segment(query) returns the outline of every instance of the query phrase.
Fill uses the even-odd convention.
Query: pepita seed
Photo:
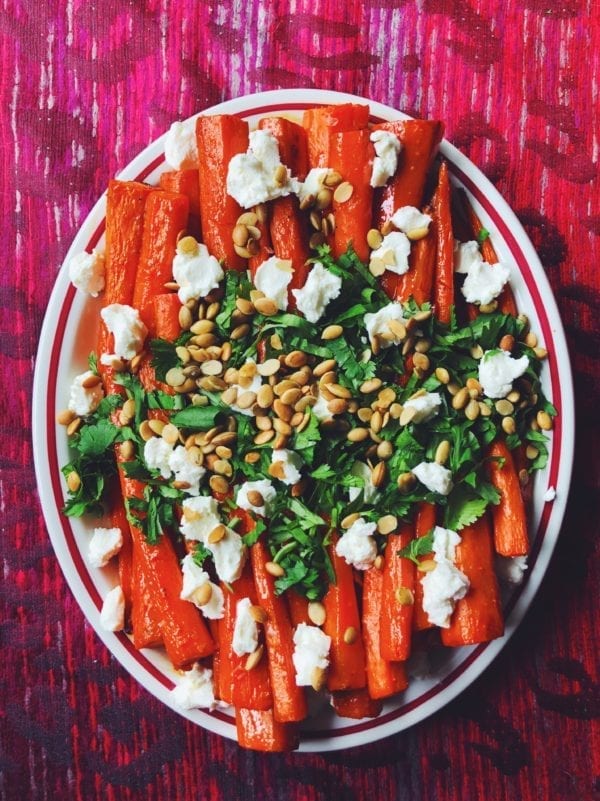
[[[510,436],[516,432],[516,423],[514,418],[510,416],[507,416],[502,419],[502,428],[505,433]]]
[[[212,469],[216,473],[230,478],[233,474],[233,469],[231,464],[228,460],[219,458],[215,460]]]
[[[328,372],[332,371],[337,365],[336,359],[327,359],[322,362],[314,367],[313,371],[313,375],[318,378],[322,377]]]
[[[393,446],[391,442],[386,440],[384,440],[376,446],[376,454],[379,459],[386,460],[390,458],[393,454]]]
[[[221,541],[225,537],[226,533],[226,527],[222,524],[218,524],[208,535],[207,539],[208,543],[214,544]]]
[[[382,234],[376,229],[370,229],[367,233],[367,243],[372,250],[377,250],[381,246],[383,239]]]
[[[396,529],[398,525],[398,521],[395,515],[389,514],[381,517],[377,522],[377,530],[380,534],[384,535],[388,535]]]
[[[275,431],[272,429],[260,431],[255,437],[253,441],[257,445],[261,445],[265,444],[271,440],[275,435]]]
[[[243,338],[249,334],[250,330],[250,326],[246,323],[234,327],[230,334],[230,338],[235,341]]]
[[[265,316],[271,316],[275,315],[278,311],[278,307],[276,302],[272,298],[266,297],[258,298],[254,301],[254,305],[257,311],[261,314]]]
[[[468,419],[472,421],[476,419],[480,414],[480,406],[478,401],[474,398],[470,398],[465,408],[465,415]]]
[[[165,377],[166,382],[169,386],[176,387],[180,386],[186,381],[186,377],[180,367],[175,367],[168,370]]]
[[[268,384],[263,384],[256,395],[256,401],[259,407],[263,409],[267,409],[270,408],[274,400],[274,396],[272,387]]]
[[[285,365],[291,368],[295,369],[301,367],[306,364],[307,360],[307,355],[303,352],[299,350],[296,350],[289,353],[284,359]]]
[[[510,352],[513,348],[515,343],[515,339],[512,335],[506,334],[500,340],[499,345],[500,349]]]
[[[369,435],[369,432],[367,428],[356,427],[350,430],[347,434],[347,439],[351,442],[361,442],[367,439]]]
[[[194,601],[197,605],[201,607],[206,605],[211,599],[213,592],[211,583],[207,581],[203,584],[195,591],[193,595]]]
[[[395,593],[395,598],[398,603],[402,606],[412,606],[414,603],[414,597],[413,593],[409,588],[405,587],[398,587]]]
[[[434,559],[427,559],[421,561],[417,567],[420,572],[427,573],[432,571],[436,568],[437,564]]]
[[[325,243],[325,238],[322,232],[318,231],[311,235],[309,242],[309,246],[311,249],[315,249],[321,245]]]
[[[447,369],[443,367],[438,367],[435,371],[435,376],[440,383],[444,384],[448,384],[450,381],[450,375]]]
[[[128,461],[132,459],[135,453],[135,448],[134,444],[130,439],[120,443],[119,450],[120,458],[125,461]]]
[[[422,227],[415,228],[406,232],[407,238],[412,241],[417,241],[426,237],[428,233],[428,227],[424,226]]]
[[[179,429],[175,425],[171,423],[166,423],[163,428],[161,435],[166,442],[170,444],[174,444],[179,441]]]
[[[369,270],[371,274],[375,277],[379,277],[383,275],[386,269],[386,266],[383,260],[377,257],[375,257],[370,259],[369,264]]]
[[[479,309],[480,313],[485,314],[490,314],[496,311],[499,303],[495,300],[494,300],[487,304],[480,304]]]
[[[442,440],[439,444],[436,450],[434,459],[436,463],[442,465],[446,464],[450,454],[450,442],[447,440]]]
[[[250,671],[256,668],[259,664],[262,659],[264,652],[264,645],[260,644],[252,653],[248,655],[244,666],[246,671]]]
[[[65,409],[57,413],[56,418],[56,424],[64,426],[68,426],[77,416],[75,412],[69,409]]]
[[[265,570],[272,576],[277,578],[282,577],[285,573],[284,569],[281,565],[277,563],[272,561],[265,562]]]
[[[279,360],[275,358],[271,358],[262,363],[257,365],[257,371],[260,376],[267,377],[276,374],[280,368],[280,364]]]
[[[331,204],[332,197],[332,193],[328,188],[323,188],[318,191],[315,200],[315,204],[318,210],[324,210],[328,208]]]
[[[326,682],[327,672],[325,669],[319,666],[315,666],[311,672],[310,680],[312,688],[317,692],[321,691],[325,685]]]
[[[412,472],[406,472],[399,475],[397,481],[399,491],[403,494],[407,494],[411,492],[414,488],[416,484],[416,478]]]
[[[381,379],[377,378],[373,378],[365,381],[360,387],[360,391],[364,394],[369,394],[376,391],[380,389],[382,385]]]
[[[456,410],[461,410],[466,406],[470,399],[469,393],[467,387],[461,387],[452,398],[452,407]]]
[[[509,401],[505,399],[499,399],[495,404],[495,409],[501,416],[505,416],[513,414],[514,410],[513,404]]]
[[[210,477],[209,481],[209,485],[213,492],[220,494],[226,495],[229,490],[229,485],[226,479],[221,475],[215,474]]]
[[[358,637],[358,633],[357,629],[353,626],[346,627],[343,637],[344,643],[348,645],[352,645],[357,641]]]
[[[322,339],[327,341],[336,339],[340,337],[343,332],[343,327],[340,325],[328,325],[323,331],[321,335]]]
[[[337,186],[334,192],[333,197],[336,203],[343,203],[348,201],[354,192],[354,188],[352,184],[346,181],[344,181]]]
[[[69,472],[66,479],[67,486],[70,492],[74,493],[78,491],[81,485],[81,479],[78,473],[74,471]]]
[[[325,186],[331,187],[335,187],[342,182],[342,177],[338,171],[334,170],[330,170],[326,175],[323,182]]]

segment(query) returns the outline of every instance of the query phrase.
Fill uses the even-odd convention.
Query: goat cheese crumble
[[[123,591],[120,585],[118,585],[110,590],[104,599],[100,615],[100,624],[104,630],[114,632],[120,631],[124,628],[125,600]]]
[[[68,267],[69,279],[77,289],[96,298],[104,288],[105,284],[105,258],[103,254],[94,249],[91,254],[86,252],[76,254],[69,260]]]
[[[297,686],[310,686],[313,682],[313,676],[316,668],[326,670],[329,665],[329,653],[331,645],[331,638],[322,631],[319,627],[301,623],[296,628],[293,635],[294,649],[292,658],[296,674],[295,678]]]
[[[325,268],[321,262],[316,262],[312,268],[303,287],[292,292],[296,300],[297,309],[303,314],[309,322],[316,323],[323,314],[328,304],[340,295],[342,284],[341,278]]]
[[[374,145],[376,155],[373,161],[372,172],[370,180],[370,185],[375,188],[384,186],[391,177],[395,174],[398,164],[398,156],[402,147],[400,141],[396,135],[391,132],[383,130],[372,131],[370,136],[370,140]]]
[[[138,311],[130,306],[122,304],[112,304],[102,309],[100,314],[109,332],[114,338],[114,354],[102,354],[101,363],[110,365],[116,359],[132,360],[143,348],[148,331],[146,326],[141,319]]]
[[[196,119],[183,121],[177,121],[172,124],[165,136],[164,149],[166,162],[175,170],[198,168],[199,156],[197,147],[196,130]]]
[[[264,293],[266,297],[270,298],[276,303],[279,310],[287,311],[288,303],[288,287],[293,275],[292,265],[291,260],[285,260],[273,256],[261,263],[256,272],[254,279],[254,283],[257,289]]]
[[[350,565],[359,570],[367,570],[373,563],[377,555],[377,547],[373,536],[377,527],[375,522],[368,523],[361,516],[344,533],[338,540],[335,547],[336,554],[344,559]]]
[[[385,269],[399,275],[405,274],[409,268],[409,263],[408,258],[410,253],[411,245],[410,240],[403,232],[393,231],[385,236],[384,236],[380,246],[371,252],[370,257],[371,264],[376,259],[382,261],[385,266]]]
[[[428,229],[432,219],[430,215],[421,212],[418,208],[411,206],[404,206],[397,209],[391,217],[391,221],[398,230],[406,234],[417,229]]]
[[[236,613],[232,643],[233,652],[238,656],[253,653],[256,649],[258,645],[258,628],[257,623],[250,613],[251,601],[247,596],[239,600],[236,605]]]
[[[270,132],[258,129],[249,134],[249,146],[246,154],[237,154],[229,162],[227,176],[227,192],[242,208],[248,208],[298,191],[300,185],[296,178],[292,178],[289,168],[281,163],[277,140]],[[285,176],[283,181],[275,180],[281,166],[285,166]]]
[[[224,594],[220,586],[210,581],[210,577],[194,560],[192,554],[187,554],[182,561],[182,573],[183,583],[180,598],[195,604],[207,619],[221,619],[224,614]],[[198,592],[206,584],[210,584],[211,592],[209,600],[203,604],[198,604]]]
[[[430,623],[447,629],[457,601],[463,598],[466,594],[470,585],[468,578],[455,565],[455,548],[461,542],[461,538],[455,531],[435,526],[432,549],[436,566],[433,570],[426,574],[422,580],[423,596],[423,608],[427,615]]]
[[[452,475],[451,471],[443,466],[435,462],[422,462],[412,469],[412,473],[417,477],[420,482],[426,486],[429,491],[438,493],[445,496],[449,495],[453,488]]]
[[[499,349],[485,352],[479,363],[478,378],[486,396],[493,399],[502,398],[509,394],[512,389],[512,382],[517,378],[523,375],[529,366],[529,358],[525,355],[516,360],[507,351]]]
[[[88,546],[88,561],[93,567],[100,568],[105,567],[116,554],[121,550],[123,543],[123,535],[121,529],[117,527],[107,528],[99,527],[94,529],[93,534]]]
[[[178,253],[174,256],[172,269],[173,277],[179,286],[178,293],[179,300],[184,304],[191,300],[207,296],[211,291],[217,288],[224,277],[224,272],[218,260],[210,254],[206,246],[198,242],[196,253]]]
[[[104,395],[104,390],[100,381],[92,387],[87,387],[83,386],[84,382],[95,375],[91,371],[88,371],[75,377],[71,385],[69,397],[68,408],[79,416],[85,416],[93,413],[97,408]]]
[[[185,672],[178,683],[170,692],[170,696],[175,705],[184,710],[190,710],[196,708],[214,709],[226,705],[215,699],[213,684],[213,673],[211,669],[195,664],[191,670]]]

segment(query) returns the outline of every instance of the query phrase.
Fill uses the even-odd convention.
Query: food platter
[[[420,670],[405,693],[389,700],[378,718],[360,721],[339,718],[324,704],[302,726],[301,750],[333,750],[370,742],[405,729],[437,711],[467,687],[493,661],[524,616],[544,576],[559,533],[569,489],[574,439],[573,395],[568,355],[558,312],[545,273],[530,242],[513,212],[478,169],[445,140],[439,149],[449,164],[453,182],[464,188],[490,236],[500,259],[511,265],[511,283],[519,310],[525,311],[549,354],[542,376],[544,392],[558,411],[547,466],[535,479],[530,525],[532,548],[524,581],[505,595],[506,632],[503,637],[481,646],[435,651],[425,674]],[[92,569],[85,557],[90,531],[99,523],[64,517],[61,513],[65,492],[60,466],[68,461],[67,436],[55,420],[56,411],[66,407],[71,380],[86,368],[88,353],[94,349],[101,301],[81,294],[70,284],[66,265],[71,255],[103,246],[105,196],[100,199],[81,227],[61,268],[50,300],[40,340],[34,383],[33,416],[34,459],[40,498],[51,540],[66,578],[84,614],[103,641],[128,672],[159,699],[207,730],[236,739],[235,718],[226,710],[180,712],[170,695],[177,676],[163,652],[156,650],[136,651],[126,634],[106,632],[99,623],[102,599],[117,581],[110,568]],[[310,106],[347,102],[365,102],[363,98],[328,91],[290,90],[269,92],[231,100],[202,113],[230,113],[247,119],[251,127],[265,114],[278,114],[294,117]],[[163,136],[143,151],[118,177],[155,184],[165,167]],[[402,118],[400,111],[370,101],[372,122]],[[546,500],[550,488],[557,490],[554,500]]]

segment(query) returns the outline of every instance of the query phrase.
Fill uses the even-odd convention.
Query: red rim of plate
[[[548,487],[555,486],[558,478],[562,433],[562,395],[555,352],[553,331],[528,261],[510,228],[492,203],[475,183],[446,155],[451,172],[470,193],[484,210],[505,242],[524,280],[540,322],[543,341],[549,345],[549,368],[553,402],[557,409],[548,473]],[[76,542],[68,518],[60,513],[63,503],[63,492],[58,461],[55,420],[58,365],[65,332],[76,290],[69,284],[55,327],[48,376],[45,417],[46,450],[51,478],[52,492],[68,551],[79,578],[97,610],[101,610],[102,600]],[[379,727],[383,724],[398,720],[434,697],[454,682],[491,646],[490,642],[476,647],[451,671],[439,682],[416,698],[377,718],[330,730],[303,730],[303,735],[316,740],[344,737]],[[513,591],[505,608],[507,619],[527,585],[527,579],[536,562],[547,528],[551,512],[551,505],[545,503],[529,557],[529,569],[524,582]],[[135,649],[130,639],[124,633],[117,633],[117,638],[130,656],[147,672],[169,691],[175,684],[142,653]],[[237,112],[236,116],[246,117],[286,110],[303,110],[317,104],[306,102],[275,103]],[[163,163],[165,156],[158,156],[142,169],[133,180],[142,181]],[[89,251],[96,246],[104,231],[105,222],[104,218],[90,238],[85,249]],[[233,717],[217,711],[206,713],[230,725]],[[372,122],[380,122],[383,118],[372,116]]]

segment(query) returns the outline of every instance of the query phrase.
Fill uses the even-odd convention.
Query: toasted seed
[[[274,173],[273,178],[276,184],[281,185],[285,184],[288,178],[288,174],[287,169],[284,164],[279,164],[276,168]]]
[[[321,338],[324,340],[333,340],[338,338],[342,335],[343,331],[343,327],[340,325],[329,325],[322,331]]]
[[[254,621],[262,625],[267,622],[268,618],[268,614],[264,608],[258,605],[251,605],[248,610],[250,615]]]
[[[208,543],[214,544],[220,541],[225,537],[226,533],[226,527],[222,524],[218,524],[208,535],[207,539]]]
[[[256,395],[256,401],[259,407],[263,409],[268,409],[273,404],[274,396],[272,388],[269,384],[263,384]]]
[[[179,441],[179,430],[176,426],[171,423],[167,423],[162,430],[161,436],[166,442],[170,444],[174,444]]]
[[[325,210],[331,205],[332,193],[329,189],[325,188],[321,188],[318,192],[315,199],[315,204],[318,210]]]
[[[315,249],[321,245],[325,243],[325,238],[322,232],[319,231],[312,234],[309,241],[309,246],[311,249]]]
[[[302,210],[305,210],[309,208],[314,204],[315,200],[314,195],[310,194],[303,197],[299,204],[299,208]]]
[[[398,587],[395,593],[395,598],[398,603],[402,606],[412,606],[414,603],[414,597],[413,593],[409,588],[405,587]]]
[[[284,391],[280,397],[281,402],[287,405],[292,406],[299,400],[302,395],[301,389],[297,388],[291,388]]]
[[[370,259],[369,266],[369,270],[374,277],[379,277],[383,275],[386,269],[386,266],[383,260],[377,257],[375,257]]]
[[[405,426],[411,423],[417,413],[417,411],[414,407],[410,406],[405,406],[402,411],[399,418],[399,422],[401,426]]]
[[[262,430],[255,436],[253,441],[257,445],[261,445],[265,444],[271,440],[275,436],[275,432],[272,428],[268,430]]]
[[[377,403],[380,409],[387,409],[396,399],[396,394],[395,390],[391,387],[385,387],[379,394],[377,399]]]
[[[81,485],[81,479],[78,473],[74,470],[69,472],[66,479],[67,486],[70,492],[74,493],[78,491]]]
[[[135,448],[134,444],[130,439],[120,443],[119,450],[120,458],[127,461],[133,458],[135,452]]]
[[[278,311],[278,307],[276,302],[272,299],[268,297],[264,297],[262,298],[258,298],[254,301],[254,305],[257,311],[261,314],[265,316],[271,316],[275,315]]]
[[[479,360],[483,357],[483,350],[481,346],[477,344],[471,348],[470,349],[470,354],[474,359]]]
[[[381,379],[377,378],[373,378],[365,381],[360,387],[360,391],[364,394],[369,394],[376,391],[380,389],[382,385]]]
[[[222,391],[227,389],[227,384],[220,378],[216,376],[204,376],[198,382],[200,387],[208,391]]]
[[[375,465],[372,471],[371,477],[371,481],[374,487],[379,488],[383,485],[387,477],[387,467],[385,462],[381,461]]]
[[[512,335],[506,334],[501,339],[499,343],[500,349],[511,352],[515,344],[515,340]]]
[[[370,427],[372,431],[377,435],[383,426],[383,416],[379,410],[375,410],[371,418],[370,423]]]
[[[397,528],[398,522],[396,515],[388,514],[381,517],[377,522],[377,531],[381,534],[385,535],[389,534]]]
[[[281,366],[279,360],[275,358],[271,358],[262,363],[258,364],[256,368],[259,375],[266,377],[276,374],[279,370]]]
[[[231,386],[224,391],[221,396],[221,401],[226,404],[231,405],[235,404],[238,394],[238,390],[236,386]]]
[[[75,412],[69,409],[65,409],[57,413],[55,420],[58,425],[67,426],[76,419],[77,416]]]
[[[161,436],[164,429],[165,425],[164,421],[157,419],[152,419],[148,421],[150,430],[156,435]]]
[[[378,555],[377,555],[373,563],[375,568],[382,571],[385,565],[385,561],[384,557],[380,554]]]
[[[444,465],[447,461],[450,454],[450,442],[447,440],[442,440],[439,444],[436,450],[434,459],[437,464]]]
[[[524,338],[524,342],[528,347],[533,348],[537,347],[538,343],[538,339],[535,333],[529,331]]]
[[[335,187],[342,182],[342,177],[338,171],[334,170],[330,170],[326,175],[323,181],[324,185],[330,187]]]
[[[194,593],[193,597],[196,604],[201,607],[206,605],[211,599],[213,594],[212,584],[208,581],[207,581],[198,588]]]
[[[428,233],[428,227],[424,226],[422,227],[415,228],[406,232],[407,238],[412,241],[417,241],[426,237]]]
[[[517,390],[513,390],[506,396],[506,400],[507,400],[514,404],[518,403],[521,398],[521,393]]]
[[[222,445],[215,446],[215,451],[216,455],[222,459],[227,460],[231,459],[233,455],[233,451],[226,446]]]
[[[314,625],[321,626],[323,625],[326,619],[326,611],[324,605],[319,601],[312,601],[308,603],[307,612],[309,618]]]
[[[539,427],[544,431],[549,431],[552,427],[552,419],[548,413],[548,412],[539,411],[536,416],[536,421]]]
[[[255,490],[249,490],[247,494],[247,498],[250,504],[256,507],[262,507],[264,504],[264,497],[259,491]]]
[[[344,643],[350,645],[356,642],[358,637],[358,631],[354,626],[350,626],[345,629],[343,637]]]
[[[489,405],[482,401],[479,401],[478,403],[481,416],[483,417],[487,417],[491,416],[492,412],[492,408]]]
[[[465,415],[468,419],[473,421],[479,416],[480,412],[480,406],[478,401],[471,397],[465,408]]]
[[[452,402],[452,407],[457,410],[463,409],[466,406],[470,399],[469,392],[466,387],[462,387],[453,397]]]
[[[245,323],[235,327],[231,332],[229,337],[233,340],[236,341],[245,337],[250,331],[250,326]]]
[[[291,368],[295,369],[301,367],[306,364],[307,360],[307,355],[303,352],[299,350],[296,350],[291,352],[285,357],[284,361],[285,365]]]
[[[430,361],[428,356],[423,353],[415,352],[413,356],[413,364],[415,368],[420,371],[425,372],[429,369],[430,365]]]
[[[321,231],[322,225],[321,227],[322,218],[318,211],[312,210],[309,216],[310,223],[313,228],[317,231]]]
[[[526,457],[530,460],[535,460],[539,454],[539,449],[536,447],[532,445],[528,445],[526,449]]]
[[[416,483],[416,478],[412,472],[406,472],[399,475],[397,480],[398,488],[402,494],[407,494],[415,487]]]
[[[378,444],[376,450],[376,454],[379,459],[386,460],[390,458],[393,454],[393,447],[392,443],[384,439],[382,442]]]
[[[425,573],[433,571],[436,568],[437,564],[434,559],[428,559],[426,560],[422,560],[417,567],[418,570]]]
[[[223,371],[223,366],[221,362],[215,359],[212,359],[202,363],[201,368],[201,373],[204,375],[214,375],[212,376],[220,375]]]
[[[499,399],[495,404],[495,409],[501,416],[505,416],[513,414],[514,410],[513,404],[509,401],[505,399]]]
[[[226,479],[221,475],[214,474],[210,477],[209,481],[209,485],[213,492],[219,493],[224,495],[228,493],[229,489],[229,485]]]
[[[367,233],[367,243],[372,250],[376,250],[381,246],[383,239],[382,233],[376,229],[370,229]]]
[[[310,680],[311,686],[316,692],[321,691],[325,685],[327,676],[327,670],[319,666],[315,666],[311,672]]]
[[[501,423],[503,431],[508,435],[513,435],[516,431],[516,423],[514,418],[510,416],[507,416],[502,419],[502,423]]]
[[[286,437],[291,436],[292,432],[292,428],[290,424],[284,420],[280,418],[275,418],[273,421],[273,426],[276,432]]]
[[[256,668],[262,659],[264,652],[264,645],[260,644],[253,652],[249,654],[246,660],[244,667],[246,671],[250,671]]]
[[[336,203],[343,203],[349,200],[355,190],[352,184],[346,181],[344,181],[337,186],[334,192],[333,197]]]
[[[141,422],[139,429],[139,433],[142,439],[145,441],[151,440],[154,435],[154,433],[150,427],[148,419]]]
[[[369,429],[360,427],[356,427],[347,432],[347,437],[348,441],[353,442],[361,442],[367,439],[369,435]]]
[[[280,420],[286,422],[284,423],[289,423],[293,415],[293,408],[287,404],[283,403],[281,399],[275,399],[273,403],[273,408],[276,414]]]
[[[340,399],[336,398],[328,402],[327,407],[329,412],[333,415],[337,415],[344,414],[348,409],[348,402],[344,399]]]
[[[450,375],[447,369],[442,367],[438,367],[435,371],[435,376],[440,383],[444,384],[448,384],[450,380]]]
[[[282,577],[285,573],[284,569],[281,565],[277,563],[272,561],[267,561],[264,566],[266,571],[271,575],[275,577]]]
[[[175,367],[168,370],[165,377],[166,378],[166,382],[169,386],[176,387],[180,386],[186,381],[186,377],[180,367]]]
[[[489,314],[495,312],[498,306],[498,301],[494,300],[487,304],[480,304],[479,309],[480,313],[485,314]]]
[[[348,515],[342,519],[340,524],[343,529],[347,529],[351,527],[360,517],[360,513],[355,512]]]
[[[271,430],[273,427],[273,422],[271,418],[267,415],[258,415],[255,419],[256,424],[257,428],[261,431]]]
[[[238,217],[237,222],[238,224],[248,226],[255,226],[259,220],[257,214],[252,211],[248,211],[243,213]]]
[[[352,397],[352,393],[348,388],[336,383],[328,384],[328,390],[336,397],[344,399],[349,399]]]
[[[314,367],[313,371],[313,375],[318,378],[322,377],[328,372],[332,371],[336,367],[337,363],[335,359],[327,359],[322,362]]]
[[[242,223],[238,222],[234,227],[232,231],[232,239],[234,244],[241,248],[245,247],[249,238],[250,234],[247,225]]]

